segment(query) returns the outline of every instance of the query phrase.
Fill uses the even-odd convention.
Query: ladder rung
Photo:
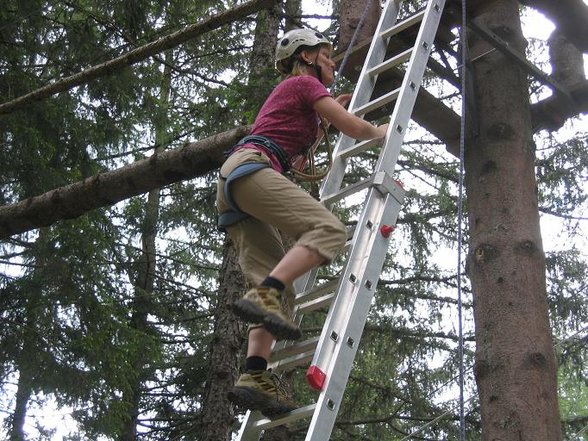
[[[390,28],[380,33],[379,36],[383,39],[385,39],[399,33],[400,32],[421,22],[425,14],[425,10],[423,10],[402,21],[397,23]]]
[[[339,151],[336,156],[346,159],[357,154],[365,151],[371,147],[382,143],[382,140],[376,139],[369,139],[371,140],[362,141],[358,143],[354,144],[347,148]]]
[[[301,342],[294,343],[277,350],[272,353],[272,363],[283,360],[294,355],[298,355],[305,352],[312,350],[314,351],[318,342],[319,337],[315,337]]]
[[[335,290],[339,279],[333,279],[319,286],[299,294],[297,294],[294,300],[294,306],[320,297]]]
[[[373,176],[366,179],[355,183],[343,188],[336,193],[329,195],[324,196],[321,200],[325,205],[329,206],[340,200],[365,189],[372,185],[373,181]]]
[[[272,362],[271,366],[274,371],[288,371],[292,370],[296,367],[300,366],[304,366],[308,367],[312,360],[316,351],[316,345],[315,348],[309,351],[298,354],[292,356],[276,362]]]
[[[358,108],[353,110],[353,113],[358,116],[366,114],[372,111],[382,107],[387,104],[396,100],[400,92],[400,88],[399,88],[387,93],[372,101]]]
[[[315,350],[299,354],[295,356],[281,360],[277,362],[272,362],[271,366],[272,370],[276,372],[285,371],[290,371],[297,367],[302,366],[308,367],[312,360],[316,351],[316,348]]]
[[[309,405],[296,409],[286,414],[280,418],[275,419],[271,420],[267,418],[263,417],[255,421],[253,421],[250,427],[257,431],[266,430],[271,428],[280,426],[306,418],[312,415],[317,404],[314,403]]]
[[[303,303],[299,305],[295,308],[295,314],[305,314],[314,311],[330,304],[335,296],[334,291],[323,296],[313,300]]]
[[[392,68],[400,64],[409,60],[414,48],[412,47],[398,54],[391,58],[372,68],[367,71],[367,74],[373,77],[374,76]]]

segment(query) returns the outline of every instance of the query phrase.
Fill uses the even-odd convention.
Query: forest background
[[[217,433],[237,430],[238,421],[223,395],[237,373],[245,329],[226,311],[229,300],[242,293],[242,284],[223,234],[216,231],[214,204],[216,168],[199,177],[160,187],[120,203],[89,211],[84,215],[10,237],[0,242],[0,309],[2,316],[0,360],[2,436],[10,440],[79,439],[222,439]],[[325,14],[301,14],[300,3],[287,1],[283,11],[245,15],[154,56],[51,97],[1,115],[0,203],[6,206],[152,156],[251,123],[261,103],[278,80],[271,61],[278,28],[304,24],[316,27],[338,41],[340,4],[325,2]],[[460,366],[457,348],[457,205],[458,161],[440,141],[415,127],[407,136],[397,175],[409,191],[373,305],[333,439],[399,440],[418,430],[420,439],[456,439],[458,432],[456,374]],[[220,14],[243,3],[218,1],[174,2],[8,1],[0,12],[0,91],[2,103],[111,59],[214,14]],[[535,133],[537,185],[545,244],[550,321],[557,355],[562,429],[567,440],[588,439],[587,329],[585,222],[587,147],[585,118],[572,118],[560,130]],[[469,281],[463,273],[467,418],[468,439],[480,439],[480,419],[473,376],[474,336]],[[459,112],[456,89],[430,76],[424,86]],[[529,37],[528,57],[549,72],[548,43],[543,38]],[[298,377],[303,370],[292,374],[298,402],[314,399]],[[337,207],[337,213],[351,226],[358,207]],[[531,99],[535,102],[545,98],[546,87],[530,81]],[[365,173],[364,164],[357,163],[353,172]],[[307,324],[305,333],[318,332]],[[77,207],[88,202],[78,197]],[[53,423],[60,416],[66,424]]]

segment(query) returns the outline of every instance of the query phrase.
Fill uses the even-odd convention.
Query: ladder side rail
[[[367,71],[383,61],[386,53],[389,37],[385,38],[379,37],[383,30],[392,27],[396,21],[403,0],[389,0],[386,4],[380,18],[364,63],[359,77],[360,81],[355,88],[349,106],[350,113],[355,108],[367,103],[371,96],[377,77],[367,75]],[[346,160],[338,155],[338,151],[348,149],[354,144],[355,140],[341,133],[333,149],[333,162],[330,171],[321,184],[319,195],[330,194],[340,189],[344,176],[346,164]],[[295,281],[295,292],[302,292],[311,288],[314,283],[318,269],[315,268]]]
[[[349,111],[353,113],[353,110],[366,104],[369,100],[373,91],[377,79],[377,75],[368,75],[367,71],[381,63],[384,59],[386,54],[389,38],[384,38],[380,37],[382,31],[393,26],[396,21],[402,0],[389,0],[386,4],[382,13],[369,49],[351,100],[349,104]],[[346,135],[341,134],[333,149],[333,162],[331,170],[322,183],[319,194],[331,194],[339,190],[344,177],[346,161],[338,155],[338,151],[348,149],[354,144],[355,140]]]
[[[398,213],[391,215],[382,209],[375,208],[378,198],[383,199],[388,195],[394,193],[392,198],[398,203],[398,207],[404,197],[404,191],[400,189],[398,184],[394,184],[399,188],[390,190],[386,196],[374,188],[370,189],[364,209],[357,224],[354,241],[354,245],[349,255],[347,264],[341,277],[339,287],[324,324],[311,365],[318,367],[324,374],[328,369],[328,365],[335,347],[340,344],[341,330],[346,328],[347,323],[345,319],[351,309],[355,308],[357,290],[361,289],[362,283],[368,283],[374,290],[378,279],[363,282],[364,273],[368,270],[366,262],[370,262],[374,253],[374,246],[381,243],[384,238],[379,232],[379,224],[384,220],[389,224],[395,224]]]
[[[353,297],[353,290],[348,290],[342,285],[325,324],[313,362],[325,375],[325,385],[317,403],[317,408],[310,425],[306,441],[311,441],[325,439],[325,434],[331,433],[357,348],[373,296],[371,289],[375,289],[385,259],[386,251],[380,252],[373,244],[367,260],[371,263],[363,267],[361,261],[355,262],[353,256],[356,246],[353,247],[344,277],[356,277],[355,281],[359,283],[357,294]],[[391,118],[391,125],[380,154],[375,173],[384,170],[393,170],[399,155],[405,130],[410,118],[434,40],[445,0],[432,0],[427,6],[403,82],[397,103]],[[395,224],[400,208],[400,202],[388,194],[387,199],[395,202],[386,204],[394,208],[383,219],[393,218]],[[378,191],[372,188],[361,218],[364,223],[372,210],[372,202]],[[337,333],[334,327],[342,324],[346,334],[339,336],[337,342],[330,338],[331,333]],[[366,224],[358,225],[362,229]],[[346,279],[342,279],[342,283],[346,283]]]
[[[306,441],[322,441],[328,439],[333,428],[363,331],[367,315],[373,298],[378,280],[386,257],[389,241],[379,233],[380,219],[395,223],[401,204],[392,194],[383,195],[376,189],[372,187],[362,220],[364,227],[370,230],[369,239],[370,244],[365,244],[372,250],[367,256],[355,255],[349,266],[349,273],[358,273],[356,282],[347,284],[351,287],[346,298],[341,297],[340,302],[347,302],[340,317],[330,323],[326,324],[322,334],[327,336],[332,330],[331,326],[341,330],[337,343],[329,338],[328,343],[320,347],[320,354],[314,356],[319,364],[326,364],[326,378],[324,387],[317,401],[317,405],[307,433]],[[332,309],[338,309],[334,304]]]
[[[446,0],[432,0],[428,3],[415,43],[415,47],[407,67],[392,116],[385,147],[381,151],[378,161],[375,167],[375,172],[383,170],[393,170],[398,159],[407,127],[410,120],[431,51],[444,6]]]

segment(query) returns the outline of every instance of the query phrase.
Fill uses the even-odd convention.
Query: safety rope
[[[325,119],[321,118],[320,126],[322,130],[321,134],[309,149],[302,163],[302,167],[298,169],[291,167],[290,172],[293,177],[299,181],[314,182],[322,180],[329,172],[331,168],[333,159],[332,154],[332,149],[330,141],[329,142],[328,131],[329,124]],[[315,153],[323,139],[325,139],[327,154],[327,164],[324,170],[317,171],[315,160]],[[303,172],[303,167],[308,164],[309,173]]]
[[[460,132],[459,167],[458,200],[458,230],[457,234],[458,248],[457,266],[458,322],[459,382],[459,401],[460,441],[466,441],[464,399],[464,352],[463,319],[462,288],[461,283],[462,251],[463,233],[462,229],[463,221],[463,199],[464,177],[464,168],[466,125],[466,82],[468,51],[467,52],[466,0],[461,0],[462,18],[460,37],[461,55],[461,109]]]

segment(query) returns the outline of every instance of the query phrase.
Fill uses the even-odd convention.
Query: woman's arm
[[[388,128],[388,124],[384,124],[380,126],[375,126],[368,122],[356,116],[349,112],[335,99],[331,97],[324,97],[317,100],[313,107],[321,116],[325,118],[340,131],[353,138],[359,140],[364,140],[376,138],[383,138],[386,134]]]

